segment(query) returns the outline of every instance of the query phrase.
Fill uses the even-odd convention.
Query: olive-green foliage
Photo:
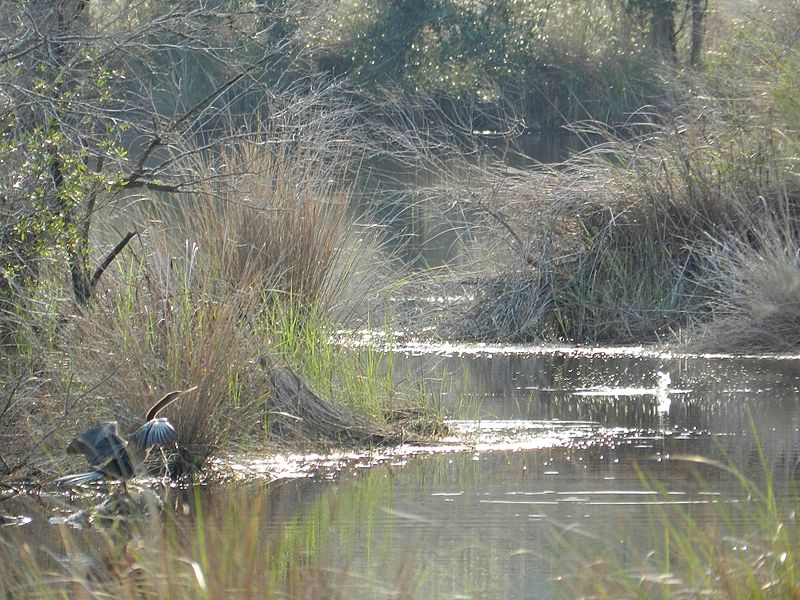
[[[588,116],[621,120],[624,112],[634,110],[653,97],[658,85],[646,75],[645,47],[640,43],[646,23],[620,5],[579,0],[550,0],[465,3],[448,0],[433,2],[406,2],[387,0],[342,1],[311,40],[319,63],[330,70],[348,72],[366,84],[399,84],[414,92],[438,93],[485,103],[510,102],[534,125],[549,126]]]
[[[10,85],[0,85],[0,101],[9,107],[2,124],[5,134],[0,144],[0,162],[3,166],[0,209],[0,301],[6,311],[24,298],[23,290],[37,284],[42,260],[66,258],[68,264],[84,272],[89,267],[85,233],[87,200],[113,190],[120,182],[114,174],[102,174],[93,169],[95,156],[72,137],[76,126],[86,126],[89,131],[84,139],[112,160],[123,160],[126,151],[119,144],[121,128],[110,122],[105,125],[78,123],[75,114],[65,115],[67,111],[90,111],[105,102],[113,75],[104,69],[89,69],[81,73],[82,82],[65,84],[57,81],[55,75],[44,72],[32,77],[18,65],[11,66],[0,63],[0,74],[6,75],[2,80]],[[49,99],[52,104],[12,106],[21,98],[15,98],[14,87],[21,84],[31,86],[32,94]],[[2,319],[9,319],[7,311]]]
[[[98,191],[107,191],[118,184],[116,174],[100,174],[95,161],[101,156],[110,162],[124,159],[125,152],[118,143],[124,126],[108,113],[115,110],[112,91],[120,75],[107,61],[95,60],[103,50],[88,43],[82,47],[78,39],[89,31],[83,20],[81,5],[40,6],[17,3],[0,23],[0,45],[9,50],[0,57],[0,121],[4,133],[0,151],[3,173],[0,255],[2,288],[0,292],[4,306],[15,305],[22,298],[21,289],[36,284],[42,258],[66,257],[74,276],[82,276],[87,269],[86,226],[86,202],[92,202]]]
[[[720,96],[735,101],[746,99],[762,110],[770,113],[773,120],[796,136],[797,126],[800,121],[800,107],[797,102],[800,95],[800,79],[798,75],[800,51],[794,41],[800,22],[800,14],[795,3],[788,0],[760,4],[750,18],[741,18],[730,23],[726,34],[720,41],[719,50],[708,56],[707,72]]]
[[[8,3],[0,14],[0,160],[3,167],[0,209],[0,296],[5,314],[22,303],[25,293],[35,292],[42,259],[65,256],[76,299],[85,305],[97,281],[89,271],[92,263],[88,241],[95,220],[106,214],[101,210],[117,199],[115,192],[150,187],[173,192],[198,179],[192,157],[232,137],[221,130],[249,119],[262,108],[265,98],[289,85],[275,83],[287,77],[288,65],[296,59],[295,47],[289,39],[297,29],[298,14],[281,0],[249,6],[234,1],[198,5],[193,2],[110,2]]]

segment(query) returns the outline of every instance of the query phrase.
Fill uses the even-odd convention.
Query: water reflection
[[[800,421],[797,362],[774,358],[722,359],[648,354],[531,352],[470,354],[459,356],[401,355],[392,363],[398,377],[423,377],[428,394],[453,418],[453,435],[437,448],[409,448],[305,458],[273,457],[273,463],[295,464],[292,479],[173,492],[166,505],[182,573],[191,573],[190,565],[202,567],[208,580],[216,576],[199,548],[197,532],[204,531],[205,549],[226,548],[219,560],[234,566],[215,565],[223,580],[208,583],[211,596],[254,588],[285,597],[551,598],[564,593],[560,579],[581,569],[583,557],[602,552],[610,541],[624,550],[619,555],[633,566],[652,549],[653,515],[672,507],[689,511],[698,527],[715,524],[719,507],[747,506],[748,499],[735,476],[714,466],[670,457],[698,455],[733,463],[749,477],[763,480],[762,453],[772,474],[779,503],[793,499]],[[40,518],[25,527],[26,541],[57,556],[65,538]],[[74,533],[69,543],[89,556],[98,545],[96,531]],[[731,510],[727,515],[729,527],[748,513]],[[251,474],[262,457],[251,461]]]
[[[385,464],[366,470],[348,469],[341,472],[336,482],[290,482],[268,491],[260,487],[252,491],[257,502],[268,496],[271,506],[277,502],[285,512],[273,515],[269,532],[275,536],[289,528],[304,539],[305,547],[331,574],[344,597],[375,598],[398,593],[409,576],[412,588],[409,598],[547,598],[556,595],[558,575],[579,569],[579,557],[569,551],[570,544],[579,544],[582,551],[596,546],[598,553],[610,539],[631,544],[632,562],[636,541],[643,539],[650,511],[667,506],[690,507],[699,523],[716,502],[739,501],[739,490],[731,479],[710,470],[704,484],[698,483],[694,470],[684,463],[650,462],[643,468],[670,484],[662,492],[644,488],[634,465],[640,453],[630,444],[617,447],[551,448],[523,451],[474,452],[411,458],[401,467]],[[211,504],[218,493],[223,504],[226,492],[217,489],[208,499]],[[309,487],[317,487],[317,494],[307,494]]]
[[[288,528],[303,539],[307,557],[331,577],[343,597],[375,598],[398,594],[418,598],[550,598],[564,593],[559,579],[580,570],[585,556],[603,552],[610,541],[622,547],[623,567],[636,565],[649,551],[654,514],[671,507],[689,510],[697,526],[715,522],[720,504],[734,507],[747,500],[736,478],[726,471],[689,461],[666,459],[673,455],[701,455],[733,462],[752,478],[763,478],[756,436],[773,471],[778,496],[786,500],[793,492],[798,430],[797,369],[794,361],[771,359],[706,359],[635,355],[530,353],[436,357],[407,355],[393,363],[397,376],[424,377],[428,392],[454,417],[468,411],[477,421],[455,421],[452,443],[463,444],[444,452],[400,453],[370,462],[363,457],[341,463],[332,480],[321,477],[239,490],[278,509],[271,514],[265,535],[285,534]],[[209,490],[207,502],[224,504],[230,490]],[[670,374],[668,408],[659,385],[661,372]],[[745,513],[727,513],[731,527]]]
[[[466,406],[479,418],[540,420],[553,419],[594,422],[606,427],[621,427],[643,432],[661,431],[668,441],[668,447],[718,457],[727,453],[752,476],[761,470],[757,457],[756,436],[774,468],[793,469],[799,452],[800,404],[798,400],[798,362],[793,359],[769,358],[726,359],[693,357],[669,359],[656,355],[608,355],[601,352],[576,355],[533,351],[528,354],[468,354],[458,357],[437,357],[405,355],[403,361],[395,361],[396,377],[417,375],[424,378],[432,395],[452,414]],[[659,372],[669,373],[671,378],[668,411],[664,403],[648,390],[658,385]],[[639,388],[643,394],[628,393]],[[580,394],[591,389],[598,393]]]

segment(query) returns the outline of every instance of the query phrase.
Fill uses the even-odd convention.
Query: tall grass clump
[[[795,206],[778,207],[779,212],[765,208],[759,215],[758,208],[747,219],[752,223],[747,238],[731,237],[709,240],[704,249],[709,276],[705,280],[713,299],[710,303],[711,318],[698,327],[687,344],[695,351],[720,351],[732,353],[794,352],[800,347],[800,233]]]
[[[198,245],[210,254],[209,264],[218,270],[214,275],[228,288],[237,290],[254,289],[266,294],[289,294],[307,306],[329,309],[339,297],[345,280],[334,279],[335,266],[347,249],[340,243],[347,233],[346,215],[348,208],[347,192],[341,188],[345,183],[325,170],[317,174],[311,150],[299,149],[290,154],[281,149],[264,152],[245,144],[229,151],[220,161],[225,184],[222,189],[209,188],[199,201],[189,197],[185,198],[178,217],[196,237]]]
[[[741,489],[738,501],[716,500],[696,508],[664,505],[653,509],[649,516],[651,534],[644,539],[624,539],[620,546],[608,542],[601,558],[583,555],[580,550],[580,534],[568,533],[562,538],[566,552],[576,557],[581,570],[562,580],[565,584],[562,597],[619,598],[669,598],[698,597],[735,599],[796,598],[800,592],[800,581],[797,570],[800,534],[795,517],[797,502],[781,507],[775,497],[771,474],[761,455],[765,481],[750,481],[735,467],[700,457],[675,457],[698,467],[697,476],[701,482],[709,467],[726,472],[738,480]],[[666,492],[641,475],[646,484],[659,493]]]
[[[245,441],[259,421],[267,391],[253,379],[252,367],[258,357],[259,338],[247,325],[248,315],[256,306],[252,294],[228,292],[223,295],[213,292],[215,282],[202,273],[202,256],[199,246],[186,240],[181,254],[177,254],[168,236],[152,231],[144,236],[139,252],[148,256],[143,262],[133,259],[119,263],[117,286],[106,291],[104,305],[86,314],[75,315],[64,329],[53,359],[61,368],[51,376],[62,383],[67,400],[63,417],[84,419],[79,428],[101,418],[118,419],[124,431],[131,431],[143,417],[150,403],[165,391],[197,385],[199,389],[167,411],[179,433],[179,444],[189,465],[201,465],[207,456],[235,436]]]
[[[335,398],[359,412],[379,419],[397,400],[392,377],[391,358],[384,359],[378,352],[369,349],[357,354],[333,344],[331,337],[338,328],[359,326],[367,320],[388,275],[397,267],[381,249],[381,239],[364,233],[352,220],[348,190],[341,181],[296,166],[297,157],[259,156],[256,160],[245,150],[227,164],[245,163],[249,168],[243,170],[269,174],[269,177],[248,177],[234,179],[234,186],[240,199],[233,208],[212,200],[209,209],[192,215],[192,224],[202,231],[203,243],[215,256],[214,263],[225,267],[219,277],[235,289],[246,289],[260,295],[262,306],[255,328],[267,337],[271,359],[279,358],[295,369],[314,390],[326,398]],[[229,232],[238,232],[233,240]]]
[[[794,213],[800,190],[792,169],[791,145],[774,125],[756,118],[741,122],[734,121],[725,106],[690,103],[679,118],[643,113],[624,135],[594,122],[579,129],[579,133],[601,141],[562,164],[524,169],[478,165],[469,179],[448,181],[446,195],[476,215],[471,230],[477,252],[491,258],[478,276],[473,300],[450,320],[449,331],[459,337],[513,341],[555,339],[595,342],[628,342],[677,339],[695,325],[713,317],[712,303],[727,291],[708,259],[709,240],[736,239],[757,248],[759,234],[754,232],[752,215],[764,211],[773,214]]]
[[[65,302],[63,321],[47,345],[40,339],[43,375],[52,382],[46,402],[59,408],[38,413],[27,425],[50,460],[61,454],[67,438],[100,419],[118,420],[124,432],[140,423],[150,403],[166,391],[197,385],[198,389],[165,411],[179,431],[180,460],[177,465],[197,468],[211,453],[266,442],[270,434],[270,415],[282,408],[272,383],[274,374],[300,361],[286,361],[277,347],[285,317],[265,318],[294,310],[298,335],[319,334],[316,323],[359,317],[371,290],[372,273],[382,269],[377,241],[361,234],[359,244],[347,244],[355,237],[346,184],[332,178],[333,168],[321,169],[318,155],[280,145],[268,148],[242,145],[198,164],[197,171],[212,174],[196,193],[166,199],[153,197],[135,199],[120,224],[139,233],[103,277],[104,289],[89,307],[78,310]],[[331,394],[319,400],[319,407],[340,404]],[[303,417],[308,423],[306,433],[313,436],[313,408]]]
[[[627,140],[589,151],[590,165],[579,165],[577,169],[603,173],[610,178],[605,183],[602,201],[586,203],[575,214],[583,238],[575,268],[567,281],[565,302],[559,306],[567,337],[608,341],[675,338],[679,332],[711,317],[710,304],[727,289],[710,290],[707,284],[711,275],[703,251],[709,238],[727,236],[749,242],[753,235],[750,215],[766,207],[776,213],[800,200],[800,189],[791,173],[786,170],[787,160],[781,142],[773,138],[775,132],[764,122],[732,124],[724,116],[705,109],[710,122],[707,126],[686,123],[687,116],[656,127],[633,145]]]

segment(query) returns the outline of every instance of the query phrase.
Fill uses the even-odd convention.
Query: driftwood
[[[354,412],[345,405],[325,400],[315,393],[286,365],[273,365],[268,368],[268,381],[271,392],[269,403],[269,429],[271,434],[283,440],[317,440],[363,444],[398,444],[407,439],[401,430],[386,427]]]

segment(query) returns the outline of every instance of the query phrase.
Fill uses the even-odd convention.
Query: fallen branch
[[[287,365],[275,365],[268,369],[268,378],[271,391],[269,429],[272,434],[287,440],[321,440],[333,442],[344,442],[360,444],[397,444],[407,440],[402,431],[380,425],[369,419],[354,412],[346,406],[326,400],[315,394]]]

